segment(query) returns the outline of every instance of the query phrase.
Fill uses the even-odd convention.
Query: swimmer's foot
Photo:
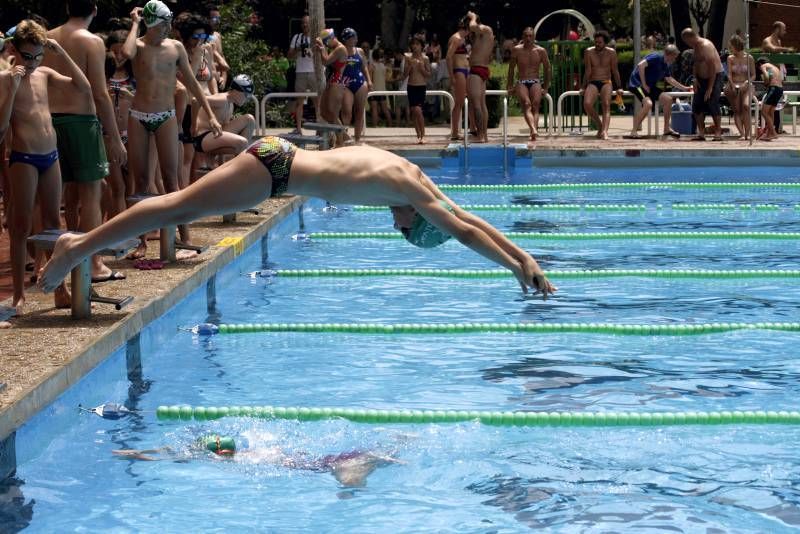
[[[26,300],[24,296],[22,296],[14,301],[12,304],[13,312],[13,316],[19,316],[23,315],[25,306]]]
[[[39,287],[46,293],[54,291],[63,281],[72,268],[79,262],[74,256],[73,251],[81,235],[66,232],[59,237],[56,242],[50,259],[44,267],[38,282]]]
[[[147,249],[147,245],[145,241],[140,241],[139,245],[130,253],[126,257],[126,259],[135,260],[142,259],[146,257]]]
[[[54,304],[57,309],[66,309],[71,308],[71,296],[69,292],[68,292],[64,283],[61,283],[54,291]]]
[[[422,145],[426,143],[425,138],[423,137],[418,137],[417,142],[417,144]]]

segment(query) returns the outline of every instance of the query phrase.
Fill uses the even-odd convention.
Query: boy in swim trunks
[[[584,110],[598,128],[597,139],[608,139],[608,133],[611,117],[610,111],[612,90],[612,77],[617,88],[617,94],[621,96],[623,92],[616,54],[615,50],[607,46],[609,39],[609,34],[604,31],[599,31],[594,34],[595,46],[585,49],[584,56],[585,75],[582,89],[584,98]],[[602,120],[594,108],[595,102],[599,95],[603,114]]]
[[[336,454],[331,454],[318,457],[310,457],[304,453],[288,453],[276,445],[264,447],[253,447],[238,449],[234,437],[211,434],[199,438],[184,451],[176,451],[169,447],[142,450],[130,449],[113,450],[112,454],[123,459],[146,461],[155,461],[169,459],[182,462],[203,458],[234,461],[239,463],[275,465],[291,469],[304,470],[321,473],[331,473],[340,484],[347,487],[364,487],[368,476],[378,467],[405,463],[390,456],[366,451],[355,450]]]
[[[129,168],[135,177],[137,193],[147,193],[154,177],[150,175],[150,135],[154,136],[157,154],[165,190],[169,193],[179,190],[179,153],[178,126],[175,116],[175,94],[178,71],[182,74],[183,84],[197,100],[209,118],[209,128],[215,137],[221,135],[222,130],[191,68],[185,48],[180,41],[167,38],[171,30],[172,14],[165,4],[157,0],[151,0],[142,8],[134,8],[131,13],[132,27],[123,48],[123,55],[132,61],[134,74],[137,81],[137,90],[131,105],[128,129]],[[185,244],[190,242],[188,226],[179,226],[180,238]],[[142,239],[139,248],[133,253],[133,257],[144,257],[146,250],[146,241]],[[147,30],[145,35],[138,39],[139,27],[143,20]]]
[[[514,94],[515,69],[519,68],[519,81],[516,85],[516,94],[522,106],[525,118],[530,130],[530,140],[535,141],[538,133],[539,111],[542,95],[547,94],[551,78],[551,67],[547,52],[544,48],[535,43],[533,28],[528,27],[523,30],[522,41],[511,50],[511,56],[509,60],[507,90],[509,94]],[[544,83],[540,79],[540,66],[544,72]]]
[[[767,91],[763,98],[763,103],[761,112],[765,122],[765,127],[763,133],[757,138],[764,141],[770,141],[778,137],[774,120],[775,110],[783,95],[782,78],[782,74],[780,68],[770,63],[766,57],[760,57],[756,63],[765,85],[767,87]]]
[[[60,229],[61,179],[56,134],[52,124],[48,100],[49,93],[61,91],[85,95],[92,93],[87,79],[65,51],[56,41],[47,38],[44,28],[32,20],[24,20],[17,25],[10,47],[15,59],[15,65],[0,73],[0,139],[5,138],[10,127],[12,131],[9,164],[10,203],[12,209],[9,219],[10,247],[13,288],[12,304],[18,315],[22,315],[25,302],[24,286],[26,251],[26,240],[31,230],[34,203],[38,193],[42,216],[42,226],[46,229]],[[40,65],[46,50],[64,59],[69,76],[62,75],[52,69]],[[70,299],[63,284],[59,283],[56,294],[56,307],[69,307]]]
[[[491,27],[480,23],[478,15],[471,11],[466,16],[466,22],[470,33],[472,48],[469,60],[470,68],[468,80],[468,87],[469,105],[474,110],[476,127],[478,132],[476,143],[488,143],[488,109],[486,103],[486,83],[490,76],[489,65],[491,61],[495,43],[493,31]]]
[[[430,62],[427,56],[422,54],[423,44],[420,37],[414,36],[411,40],[411,54],[406,56],[403,77],[408,78],[407,93],[410,111],[416,134],[418,144],[425,144],[425,123],[422,109],[425,103],[427,83],[432,73]]]
[[[396,226],[415,246],[432,247],[453,237],[474,251],[510,270],[526,294],[530,287],[541,292],[545,298],[556,290],[549,282],[534,258],[481,218],[463,210],[443,194],[422,170],[401,157],[380,149],[366,146],[348,147],[326,151],[305,151],[278,137],[265,137],[252,144],[248,149],[185,189],[168,195],[142,201],[92,232],[85,234],[64,234],[57,240],[53,256],[41,275],[40,286],[50,292],[82,258],[104,247],[150,230],[215,214],[236,212],[249,208],[268,197],[285,193],[319,197],[333,203],[348,203],[391,207]]]

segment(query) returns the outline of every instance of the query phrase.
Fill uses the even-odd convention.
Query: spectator
[[[728,82],[725,86],[724,92],[734,111],[734,121],[740,135],[739,139],[749,139],[751,124],[750,104],[753,93],[752,83],[756,76],[756,69],[753,57],[744,51],[744,40],[738,35],[734,34],[729,41],[729,45],[732,52],[727,57]]]
[[[611,96],[613,87],[612,80],[617,85],[617,92],[620,96],[623,91],[617,61],[617,56],[615,50],[607,45],[610,35],[604,31],[597,31],[594,36],[595,46],[586,49],[584,55],[585,75],[582,89],[584,97],[584,108],[587,114],[598,127],[597,139],[607,139],[610,125],[610,116]],[[599,96],[603,114],[602,120],[595,110],[594,103]]]
[[[763,99],[762,112],[765,122],[765,127],[757,138],[764,141],[770,141],[778,137],[774,122],[774,115],[777,105],[783,96],[782,79],[780,68],[770,63],[766,57],[760,57],[757,62],[760,73],[764,81],[767,91]]]
[[[714,45],[710,40],[701,37],[691,28],[685,28],[681,34],[682,38],[687,45],[693,48],[693,70],[695,93],[692,103],[693,110],[699,134],[692,140],[705,141],[705,114],[711,114],[714,125],[714,141],[721,141],[721,112],[719,102],[722,90],[722,66],[719,54]]]
[[[373,52],[373,62],[369,65],[370,75],[373,82],[373,91],[386,91],[387,71],[388,70],[384,60],[383,50],[378,49]],[[379,108],[386,120],[388,126],[392,128],[392,116],[388,104],[388,97],[384,95],[380,96],[369,97],[372,122],[374,127],[378,127]]]
[[[422,108],[425,102],[427,82],[432,73],[430,62],[427,56],[422,54],[423,44],[419,37],[414,36],[411,41],[411,54],[407,55],[404,70],[404,77],[408,79],[407,91],[409,106],[417,137],[417,144],[425,144],[425,128]]]
[[[786,25],[781,21],[775,21],[773,24],[773,32],[762,41],[762,51],[770,53],[792,52],[794,49],[790,47],[784,47],[781,40],[787,33]]]
[[[301,23],[302,32],[294,35],[291,39],[288,54],[288,58],[295,61],[295,80],[294,91],[300,93],[319,93],[319,88],[316,77],[313,60],[310,35],[310,23],[309,16],[302,16]],[[302,123],[305,98],[297,98],[295,102],[295,129],[293,133],[302,133]],[[316,120],[320,120],[320,100],[318,96],[313,96],[312,100],[315,110]]]

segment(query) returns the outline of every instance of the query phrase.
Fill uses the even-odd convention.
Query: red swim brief
[[[484,66],[470,66],[470,73],[479,76],[485,83],[489,79],[490,75],[490,71],[488,67]]]

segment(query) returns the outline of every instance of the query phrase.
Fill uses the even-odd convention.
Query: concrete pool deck
[[[211,246],[205,254],[168,266],[162,271],[137,271],[128,260],[109,261],[108,266],[126,273],[127,281],[96,285],[98,292],[110,296],[134,295],[135,301],[121,312],[104,305],[95,305],[92,320],[74,321],[69,317],[69,310],[54,310],[51,296],[31,291],[28,298],[29,310],[24,317],[11,319],[12,328],[0,331],[0,380],[6,387],[0,387],[0,439],[4,439],[29,418],[47,405],[150,322],[156,319],[235,257],[232,246],[214,246],[226,237],[241,237],[245,248],[256,241],[304,200],[296,197],[267,200],[260,205],[261,215],[240,214],[236,223],[223,224],[220,216],[202,220],[192,225],[196,243]],[[777,164],[800,166],[800,142],[797,137],[783,136],[775,142],[758,142],[751,148],[748,143],[730,138],[720,143],[699,143],[686,140],[664,141],[657,139],[622,140],[620,128],[612,129],[612,140],[600,141],[587,136],[543,137],[532,149],[534,157],[551,158],[566,165],[593,164],[599,159],[620,163],[625,158],[665,158],[664,166],[671,166],[679,159],[693,165],[716,165],[721,158],[729,165]],[[365,142],[407,155],[434,158],[444,153],[450,145],[447,127],[430,127],[428,144],[421,146],[414,143],[413,130],[406,128],[367,130]],[[511,143],[526,145],[525,123],[517,117],[509,126]],[[500,132],[496,128],[490,134],[492,144],[501,142]],[[7,248],[7,232],[0,236],[0,250]],[[150,257],[157,255],[157,242],[151,242]],[[0,259],[0,274],[6,266],[7,256]],[[287,130],[273,130],[270,134],[280,134]]]

